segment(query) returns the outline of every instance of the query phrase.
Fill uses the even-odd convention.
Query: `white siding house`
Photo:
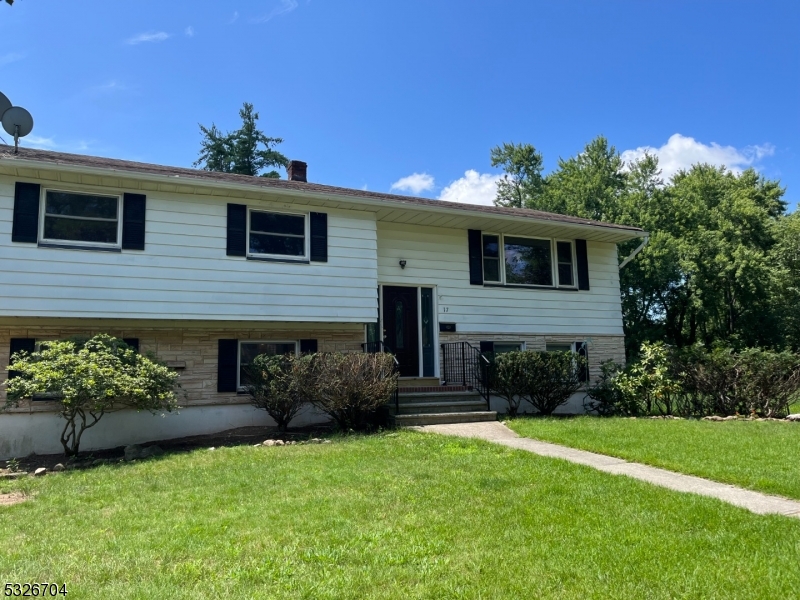
[[[641,230],[529,210],[483,207],[338,188],[304,182],[304,176],[287,181],[215,173],[34,150],[0,147],[0,371],[5,372],[13,351],[32,348],[40,341],[105,332],[125,339],[180,370],[184,409],[166,418],[116,412],[87,433],[82,447],[91,449],[269,423],[267,416],[251,408],[240,391],[239,364],[258,351],[361,351],[383,346],[396,354],[405,386],[437,386],[451,379],[443,359],[446,347],[463,344],[476,348],[572,348],[588,355],[592,376],[604,360],[625,361],[616,243],[645,235]],[[51,402],[32,400],[0,415],[0,458],[61,451],[56,431],[60,423]],[[320,418],[307,410],[300,423]]]

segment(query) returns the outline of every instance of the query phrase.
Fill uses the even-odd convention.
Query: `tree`
[[[199,157],[194,166],[210,171],[276,178],[281,177],[275,169],[265,172],[261,171],[270,167],[287,167],[288,159],[273,147],[283,142],[282,138],[267,137],[257,126],[258,114],[253,111],[253,104],[245,103],[239,113],[243,125],[237,130],[223,134],[212,122],[210,129],[200,124],[200,129],[203,136]]]
[[[511,142],[491,149],[490,157],[492,167],[502,166],[506,174],[497,182],[497,194],[494,205],[510,207],[523,207],[535,204],[538,197],[543,193],[544,185],[544,180],[542,176],[543,164],[542,155],[530,144],[515,144]]]
[[[51,341],[35,353],[19,352],[12,357],[13,363],[8,369],[15,374],[4,383],[7,387],[7,399],[3,409],[16,407],[22,399],[44,394],[59,404],[61,416],[66,422],[61,434],[61,442],[68,457],[77,455],[83,433],[98,423],[106,413],[126,407],[150,411],[170,411],[177,408],[174,388],[178,375],[152,359],[139,354],[119,340],[102,333],[83,343],[72,341]]]

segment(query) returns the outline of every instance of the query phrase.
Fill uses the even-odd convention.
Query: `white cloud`
[[[191,37],[193,37],[195,32],[192,26],[187,26],[184,32],[186,36]]]
[[[252,19],[251,22],[256,23],[263,23],[268,21],[277,16],[288,13],[297,8],[298,4],[297,0],[280,0],[280,6],[275,7],[268,13],[256,18]]]
[[[127,40],[126,43],[130,45],[135,45],[148,42],[160,42],[169,38],[171,34],[161,31],[156,32],[148,32],[139,34]]]
[[[774,146],[770,144],[748,146],[740,149],[730,146],[723,146],[713,142],[709,146],[692,138],[676,133],[671,136],[665,144],[658,148],[650,146],[644,146],[622,152],[621,158],[628,163],[638,159],[648,153],[658,157],[663,179],[667,181],[680,170],[689,168],[693,165],[699,163],[706,163],[717,166],[725,166],[734,172],[738,173],[747,168],[755,165],[763,158],[774,154]]]
[[[11,52],[0,56],[0,65],[4,65],[12,63],[20,60],[24,58],[23,54],[15,52]]]
[[[56,142],[53,137],[46,137],[34,135],[29,135],[20,139],[20,145],[24,147],[47,150],[55,150],[67,152],[82,152],[90,149],[90,142],[83,140],[78,140],[65,143]]]
[[[430,175],[426,173],[412,173],[414,174],[402,178],[392,184],[390,190],[396,190],[410,192],[414,194],[418,194],[424,191],[428,191],[433,189],[435,184],[434,178]]]
[[[58,146],[53,139],[34,135],[27,135],[22,141],[24,145],[32,148],[53,150]]]
[[[237,11],[235,11],[232,16],[231,21],[230,19],[229,24],[231,24],[238,20],[239,16],[239,12]]]
[[[464,177],[455,180],[442,190],[439,196],[440,200],[473,204],[492,206],[497,192],[497,183],[503,175],[483,174],[471,169],[465,172]]]

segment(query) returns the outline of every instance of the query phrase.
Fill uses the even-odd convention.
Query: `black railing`
[[[490,361],[479,350],[468,342],[441,343],[442,357],[442,373],[443,385],[461,385],[479,392],[486,401],[488,409],[490,407],[489,373]]]
[[[390,354],[393,360],[393,374],[397,374],[399,377],[399,363],[392,350],[382,341],[376,341],[372,342],[361,343],[362,350],[366,353],[380,353],[384,352]],[[399,384],[394,391],[394,401],[397,413],[399,415]]]

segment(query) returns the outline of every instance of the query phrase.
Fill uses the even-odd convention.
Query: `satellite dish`
[[[12,103],[5,95],[0,92],[0,118],[5,112],[5,111],[12,107]]]
[[[33,128],[33,119],[30,113],[25,109],[21,107],[10,107],[2,114],[2,124],[3,128],[7,133],[16,137],[23,137],[29,134]]]

